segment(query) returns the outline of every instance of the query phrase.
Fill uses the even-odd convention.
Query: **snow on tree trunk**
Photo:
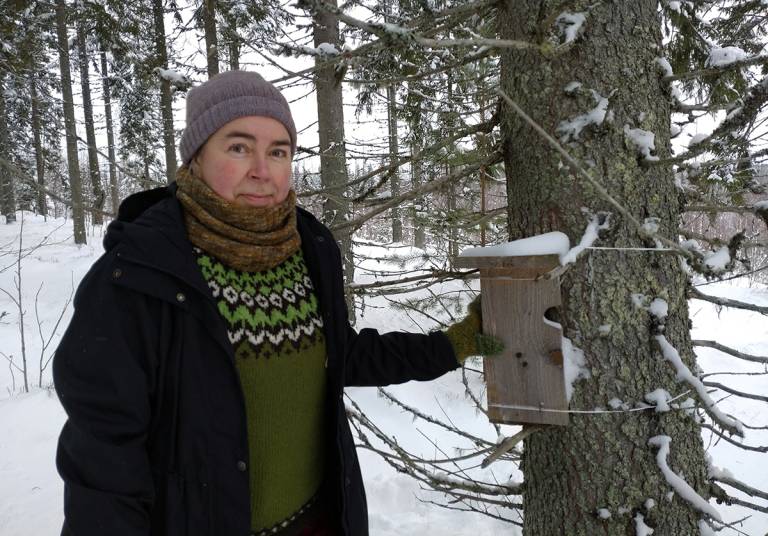
[[[624,125],[653,132],[659,157],[669,154],[670,104],[653,67],[661,39],[656,0],[593,4],[576,36],[571,48],[548,59],[535,52],[509,49],[502,52],[501,88],[550,133],[602,105],[602,98],[608,98],[607,113],[574,135],[566,146],[637,219],[657,218],[663,235],[675,240],[681,209],[670,169],[641,167],[635,147],[625,140]],[[524,453],[524,533],[529,536],[612,534],[634,536],[636,513],[658,534],[697,535],[701,514],[677,495],[668,500],[669,487],[656,461],[656,450],[647,444],[652,436],[671,436],[669,466],[705,499],[709,497],[704,453],[698,424],[683,411],[639,411],[598,414],[572,414],[568,427],[553,427],[526,438]],[[660,359],[660,352],[652,338],[652,322],[647,310],[633,305],[632,294],[663,298],[669,305],[665,336],[680,352],[689,369],[694,367],[686,298],[687,280],[675,256],[648,252],[586,250],[562,278],[563,305],[560,314],[565,336],[583,351],[592,378],[576,382],[570,409],[610,408],[609,401],[617,398],[630,408],[644,402],[644,396],[662,387],[675,396],[686,389],[675,381],[673,369]],[[511,240],[555,230],[569,234],[572,243],[579,242],[591,215],[612,210],[586,183],[561,165],[559,156],[508,107],[504,107],[502,121],[508,202],[509,232]],[[556,4],[534,0],[508,0],[500,13],[500,38],[537,42],[544,41],[542,22],[558,17],[541,6]],[[609,220],[610,226],[597,245],[615,247],[654,247],[614,211]],[[582,86],[570,95],[563,89],[574,81]]]
[[[77,141],[77,136],[71,78],[69,51],[66,21],[66,5],[65,0],[57,0],[56,7],[57,40],[59,57],[65,125],[68,174],[72,212],[74,239],[76,244],[86,244],[85,217],[83,205]]]
[[[173,122],[172,97],[170,83],[167,77],[160,76],[160,103],[163,127],[163,136],[166,165],[166,176],[168,184],[174,181],[177,167],[175,137]],[[153,0],[153,12],[155,39],[156,66],[163,69],[169,69],[165,36],[163,0]]]
[[[349,205],[344,196],[348,179],[344,135],[344,115],[341,83],[336,79],[336,72],[332,64],[316,71],[315,79],[317,100],[319,144],[321,167],[321,181],[323,188],[329,189],[323,207],[323,217],[325,224],[331,227],[347,220],[349,212]],[[317,11],[313,16],[314,47],[318,47],[325,42],[341,49],[338,19],[325,11]],[[345,281],[352,283],[354,275],[354,267],[351,245],[351,235],[345,230],[336,236],[339,241],[343,259]],[[354,310],[352,296],[348,295],[347,300],[351,319],[354,320]],[[336,0],[331,0],[328,5],[336,6]],[[321,63],[323,59],[316,59],[316,63]]]

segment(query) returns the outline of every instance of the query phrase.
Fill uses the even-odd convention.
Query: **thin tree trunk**
[[[66,0],[56,0],[57,37],[61,78],[66,138],[67,158],[70,192],[72,203],[72,214],[75,244],[86,244],[85,217],[83,206],[79,160],[78,156],[77,137],[70,69],[70,65],[66,19]]]
[[[216,11],[216,0],[205,0],[202,11],[204,26],[204,32],[206,48],[208,78],[210,78],[219,73],[218,48],[216,21],[215,15]]]
[[[453,182],[449,182],[444,190],[447,198],[447,211],[449,219],[448,224],[448,246],[447,250],[449,263],[458,256],[458,230],[455,221],[457,207],[456,202],[456,186]],[[453,106],[453,77],[450,71],[447,74],[447,100],[451,110]],[[452,164],[446,164],[446,175],[452,175],[456,170]],[[454,122],[451,115],[449,127],[452,127]]]
[[[16,222],[16,207],[13,176],[11,171],[0,165],[0,212],[6,216],[6,223],[10,224]],[[0,158],[10,162],[9,139],[5,99],[5,84],[4,75],[0,75]]]
[[[107,61],[105,52],[103,49],[100,54],[103,96],[105,108],[106,129],[108,145],[109,173],[110,195],[113,214],[117,214],[119,203],[119,192],[117,176],[117,169],[115,149],[114,131],[111,106],[111,94],[109,82]]]
[[[321,181],[323,188],[330,188],[323,206],[323,220],[331,227],[346,220],[349,213],[349,204],[345,197],[345,191],[348,180],[345,149],[342,87],[336,80],[334,67],[330,65],[316,71],[315,78],[318,114],[319,145],[321,162]],[[314,33],[314,43],[316,47],[323,43],[329,43],[341,48],[338,19],[323,10],[318,10],[314,15],[313,25]],[[351,244],[351,235],[344,230],[335,237],[339,241],[344,263],[344,274],[347,285],[354,281],[354,268]],[[351,320],[354,321],[354,303],[352,294],[347,294],[347,302]],[[331,0],[328,4],[336,6],[337,0]]]
[[[414,231],[414,246],[418,248],[424,249],[426,242],[424,225],[422,219],[418,216],[418,212],[423,212],[424,210],[423,204],[423,199],[416,199],[412,202],[421,206],[421,210],[419,211],[414,207],[412,210],[412,223]],[[411,161],[412,187],[415,189],[422,185],[422,171],[420,159],[415,158]],[[414,140],[411,146],[412,155],[420,150],[418,142]]]
[[[240,54],[240,43],[234,36],[229,45],[229,61],[231,70],[239,70],[240,68],[239,60]]]
[[[387,87],[387,112],[388,126],[389,148],[390,163],[393,164],[397,161],[398,155],[398,139],[396,109],[396,88],[391,85]],[[392,240],[400,243],[403,239],[403,227],[399,207],[393,207],[391,210],[392,226]],[[390,189],[392,197],[397,197],[400,193],[400,184],[399,169],[394,169],[390,175]]]
[[[662,84],[648,75],[645,65],[652,65],[662,43],[656,0],[595,3],[587,15],[583,33],[569,50],[549,59],[530,51],[506,50],[502,53],[501,88],[550,133],[555,133],[559,124],[597,106],[591,90],[609,99],[612,116],[597,128],[587,128],[567,147],[636,218],[657,217],[664,234],[674,239],[680,218],[680,206],[671,171],[657,167],[647,171],[639,164],[637,153],[623,137],[625,124],[654,132],[660,157],[669,154],[670,105]],[[524,443],[524,534],[532,536],[609,534],[619,536],[635,536],[637,514],[659,535],[698,536],[697,521],[703,516],[677,494],[668,501],[669,490],[648,440],[657,435],[671,436],[670,466],[704,498],[710,497],[699,425],[684,412],[637,411],[593,415],[571,414],[569,426],[549,428],[531,435]],[[633,406],[644,401],[644,395],[662,387],[675,396],[688,388],[675,380],[675,371],[662,358],[654,340],[648,311],[633,305],[633,293],[666,300],[670,308],[664,335],[679,351],[688,368],[695,369],[688,328],[687,281],[675,256],[649,253],[640,254],[623,251],[587,251],[571,266],[561,281],[563,304],[559,313],[565,336],[583,351],[591,377],[576,383],[570,409],[604,408],[612,398]],[[512,240],[555,230],[568,233],[572,244],[579,241],[589,220],[582,208],[592,213],[611,212],[610,227],[598,245],[613,247],[648,246],[629,223],[581,179],[561,168],[559,156],[506,105],[501,119],[507,184],[509,235]],[[541,22],[551,15],[544,7],[557,4],[538,0],[507,0],[499,14],[500,38],[542,43]],[[576,98],[567,98],[562,87],[577,79],[585,90]],[[603,507],[612,514],[607,520],[596,514]],[[646,499],[654,499],[656,507],[649,508]]]
[[[77,22],[77,36],[83,105],[88,155],[88,167],[93,196],[92,205],[96,210],[91,211],[93,225],[101,225],[103,221],[101,210],[104,204],[105,196],[102,185],[96,144],[90,86],[90,77],[87,52],[85,30],[82,21]]]
[[[45,164],[43,151],[39,102],[36,84],[37,83],[35,67],[30,65],[31,72],[30,79],[31,111],[31,116],[35,154],[36,166],[37,183],[39,187],[36,197],[37,209],[39,214],[47,217],[48,212],[45,191]]]
[[[172,97],[170,83],[165,77],[160,77],[160,103],[163,127],[163,135],[166,164],[166,178],[168,183],[174,182],[175,178],[177,165],[174,127],[173,122]],[[155,36],[155,48],[157,65],[164,69],[168,69],[168,62],[163,15],[164,11],[163,0],[153,0],[153,12]]]

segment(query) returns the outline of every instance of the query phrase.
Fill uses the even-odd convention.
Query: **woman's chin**
[[[274,203],[274,196],[270,195],[265,196],[261,196],[241,194],[237,199],[237,204],[248,206],[259,207],[264,208],[272,206]]]

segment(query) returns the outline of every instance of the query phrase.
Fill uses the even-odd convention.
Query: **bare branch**
[[[726,298],[711,296],[703,293],[694,287],[690,287],[688,292],[690,298],[706,301],[725,307],[754,311],[764,315],[768,315],[768,307]]]
[[[707,340],[693,340],[692,343],[694,346],[707,347],[713,348],[741,359],[759,363],[768,364],[768,357],[752,355],[753,354],[747,354],[721,344],[715,341]]]

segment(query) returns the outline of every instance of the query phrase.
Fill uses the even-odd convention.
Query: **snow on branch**
[[[601,96],[596,90],[591,90],[592,96],[596,103],[595,107],[586,113],[569,120],[561,121],[555,130],[562,134],[559,140],[563,143],[568,143],[569,141],[578,139],[582,130],[588,126],[593,125],[600,125],[605,120],[609,104],[608,98]]]
[[[694,389],[703,404],[704,408],[708,415],[724,429],[743,437],[744,432],[742,423],[722,412],[717,406],[715,402],[710,396],[701,380],[694,376],[688,368],[683,362],[678,352],[667,340],[663,335],[657,335],[653,337],[659,345],[664,359],[672,364],[676,372],[676,379],[687,383]]]
[[[332,6],[321,0],[301,0],[300,7],[321,10],[336,15],[340,21],[352,27],[358,28],[375,35],[386,42],[406,45],[413,44],[432,49],[462,47],[481,47],[504,48],[538,50],[545,53],[546,49],[543,45],[514,40],[490,39],[480,37],[469,39],[433,39],[425,37],[413,29],[389,23],[364,21],[351,16],[339,8]]]
[[[579,243],[568,251],[565,255],[562,255],[560,261],[563,266],[575,262],[579,254],[594,244],[599,237],[599,231],[608,229],[610,226],[610,214],[602,212],[595,215],[591,218]]]
[[[718,511],[702,497],[681,477],[672,470],[668,465],[667,458],[670,451],[671,437],[664,435],[659,435],[649,439],[649,445],[659,448],[655,459],[666,481],[675,491],[679,496],[690,503],[693,507],[702,512],[719,521],[723,521]]]

